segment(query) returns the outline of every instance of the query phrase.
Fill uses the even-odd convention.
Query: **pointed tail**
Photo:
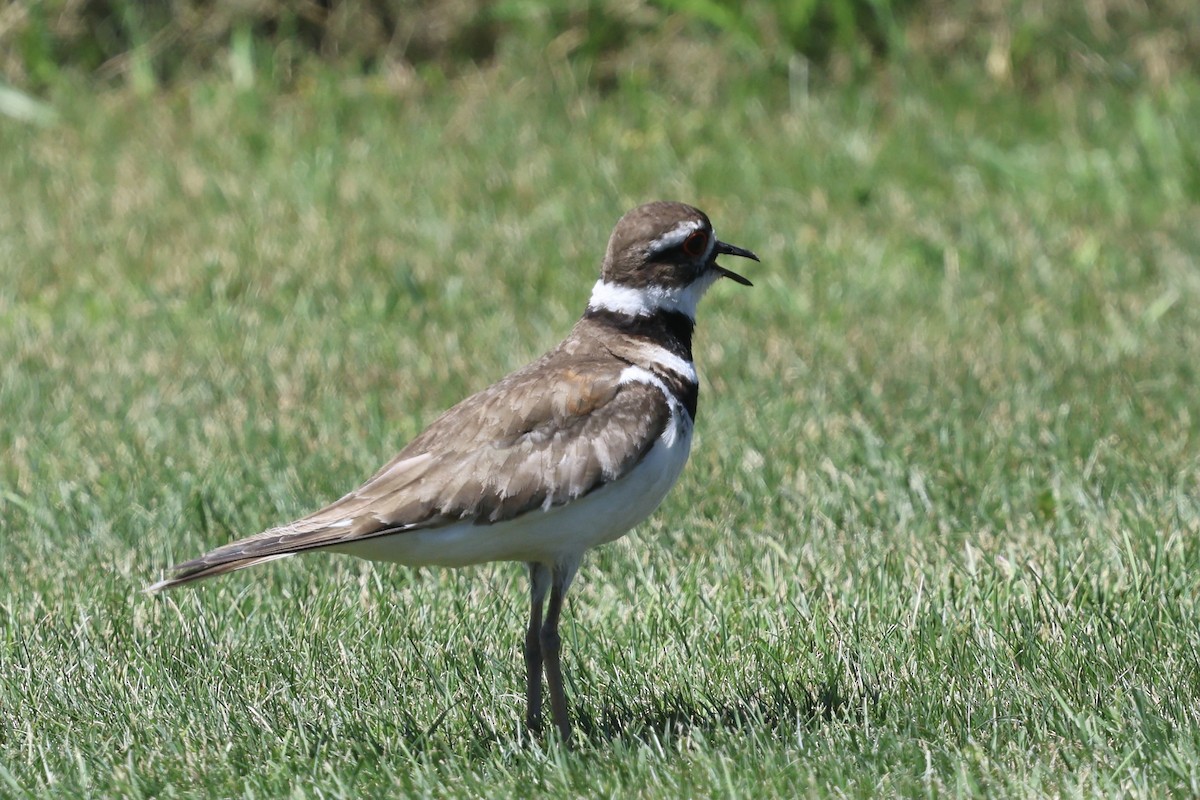
[[[292,556],[295,552],[285,552],[262,556],[256,556],[216,563],[205,563],[187,562],[167,570],[176,573],[147,587],[144,592],[153,594],[189,583],[248,568],[262,563]]]

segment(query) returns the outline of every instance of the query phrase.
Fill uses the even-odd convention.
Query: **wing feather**
[[[660,387],[640,382],[621,382],[621,364],[610,357],[590,363],[555,364],[550,355],[450,409],[363,485],[312,515],[224,546],[171,568],[175,575],[154,585],[154,591],[290,554],[376,536],[389,535],[466,520],[485,525],[506,520],[540,509],[547,510],[582,496],[633,468],[671,423],[670,408]]]

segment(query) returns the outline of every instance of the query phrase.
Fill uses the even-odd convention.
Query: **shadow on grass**
[[[836,719],[857,719],[863,715],[863,703],[846,695],[835,680],[812,687],[803,687],[788,683],[764,687],[738,687],[728,692],[710,696],[697,696],[675,691],[633,702],[609,702],[593,715],[582,710],[576,717],[577,729],[583,737],[593,742],[640,738],[647,732],[676,736],[696,731],[707,732],[753,729],[757,735],[774,734],[790,736],[800,727],[810,727]]]
[[[799,728],[812,729],[832,720],[861,721],[866,709],[878,707],[878,696],[850,697],[836,679],[808,687],[783,682],[761,687],[729,687],[729,691],[704,697],[675,690],[654,696],[610,700],[597,708],[573,708],[576,735],[580,741],[595,744],[621,740],[635,742],[653,734],[659,738],[679,737],[694,733],[718,734],[722,732],[751,731],[758,737],[793,737]],[[367,761],[395,758],[400,750],[410,755],[453,751],[469,758],[484,758],[532,739],[516,719],[511,729],[498,729],[480,716],[474,714],[470,733],[450,734],[441,725],[452,708],[447,708],[432,725],[422,727],[408,713],[386,722],[365,723],[345,722],[333,727],[308,722],[304,727],[310,756],[317,757],[324,751],[339,751]],[[545,732],[532,738],[546,742],[553,727],[547,718]]]

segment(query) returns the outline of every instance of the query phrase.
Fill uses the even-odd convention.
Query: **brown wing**
[[[468,520],[481,525],[507,520],[538,508],[546,509],[574,500],[635,467],[670,422],[670,408],[659,388],[639,382],[621,383],[623,363],[611,358],[565,363],[549,356],[451,408],[362,486],[310,516],[222,547],[171,569],[178,574],[151,587],[153,591],[298,552],[356,540]]]

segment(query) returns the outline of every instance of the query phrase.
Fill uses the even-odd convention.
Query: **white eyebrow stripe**
[[[680,245],[693,233],[704,228],[703,222],[699,220],[687,220],[678,224],[671,230],[651,242],[648,248],[650,252],[662,252]]]

